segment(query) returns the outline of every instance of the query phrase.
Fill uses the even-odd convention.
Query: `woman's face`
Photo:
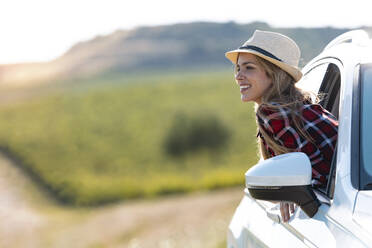
[[[235,79],[240,88],[242,102],[246,102],[253,101],[259,104],[261,103],[261,98],[268,88],[271,86],[272,82],[271,78],[268,77],[263,68],[259,65],[255,55],[250,54],[246,53],[240,53],[238,57],[238,61],[236,65],[235,72]]]

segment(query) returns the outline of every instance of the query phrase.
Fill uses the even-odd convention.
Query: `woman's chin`
[[[248,102],[252,101],[252,99],[246,96],[242,95],[241,96],[241,101],[244,102]]]

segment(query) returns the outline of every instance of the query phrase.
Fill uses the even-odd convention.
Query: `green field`
[[[77,205],[93,205],[140,197],[152,197],[156,195],[232,186],[244,183],[244,172],[257,161],[255,138],[256,131],[252,104],[243,104],[240,100],[239,90],[234,83],[231,71],[227,70],[179,73],[174,72],[149,74],[139,76],[117,77],[97,79],[93,82],[74,82],[36,97],[13,105],[0,106],[0,147],[17,159],[23,168],[62,202]],[[215,121],[221,124],[226,130],[229,136],[226,143],[215,149],[209,149],[207,145],[178,156],[173,156],[166,152],[165,141],[180,116],[185,120],[193,119]]]

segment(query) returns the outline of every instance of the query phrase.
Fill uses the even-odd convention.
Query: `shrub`
[[[204,149],[215,151],[219,150],[227,145],[231,134],[227,127],[215,116],[210,114],[206,115],[199,114],[194,116],[188,116],[183,113],[178,113],[175,117],[167,135],[166,135],[164,144],[165,150],[169,155],[177,157],[177,156],[181,156],[187,153],[194,152]]]

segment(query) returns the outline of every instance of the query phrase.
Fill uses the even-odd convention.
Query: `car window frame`
[[[338,120],[341,115],[340,110],[341,110],[340,105],[340,98],[342,83],[343,71],[344,69],[342,61],[336,58],[332,57],[325,57],[327,58],[322,58],[316,61],[310,65],[309,70],[303,73],[305,76],[309,73],[315,69],[320,66],[328,65],[321,82],[317,94],[322,91],[329,90],[333,90],[335,86],[334,85],[326,85],[326,82],[331,79],[335,79],[328,75],[333,72],[328,70],[330,64],[334,65],[338,70],[339,73],[338,78],[338,83],[339,87],[336,96],[332,96],[334,102],[330,105],[329,100],[323,102],[323,104],[327,104],[326,109],[330,109],[330,113],[333,107],[337,100],[338,101],[338,105],[337,109],[338,113],[337,116]],[[325,191],[321,189],[314,189],[314,192],[322,203],[326,203],[327,205],[331,205],[333,199],[335,186],[337,165],[337,150],[338,142],[336,146],[335,152],[334,152],[331,166],[329,175],[329,179]],[[337,82],[333,80],[333,84]],[[323,106],[321,100],[320,104]]]
[[[359,190],[360,186],[359,174],[360,162],[360,107],[361,103],[360,94],[361,89],[360,88],[360,75],[361,73],[360,68],[360,64],[355,66],[354,74],[352,92],[352,108],[351,119],[352,117],[351,124],[351,152],[350,156],[351,168],[350,175],[351,173],[351,184],[354,189]]]

